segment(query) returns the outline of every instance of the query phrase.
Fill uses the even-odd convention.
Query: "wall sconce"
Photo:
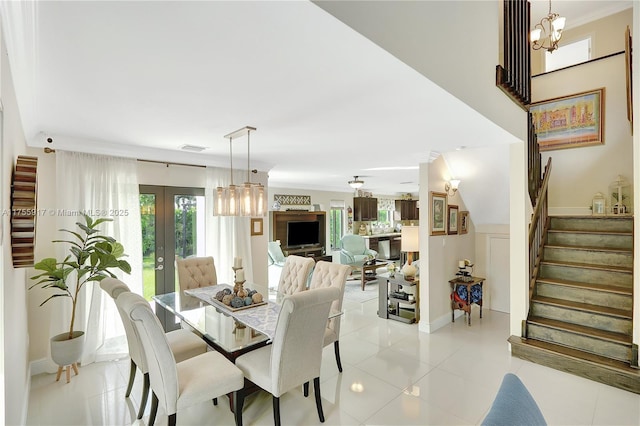
[[[457,191],[461,180],[453,179],[452,180],[445,182],[445,192],[450,196],[454,196]]]

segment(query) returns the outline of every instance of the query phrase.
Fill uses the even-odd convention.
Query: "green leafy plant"
[[[39,281],[32,285],[30,289],[39,286],[43,288],[50,288],[59,292],[50,296],[39,305],[41,306],[54,298],[63,297],[69,297],[72,302],[72,307],[68,338],[71,339],[73,335],[78,297],[83,286],[90,281],[98,282],[107,277],[117,278],[110,270],[117,269],[129,274],[131,270],[130,264],[121,258],[128,256],[124,253],[124,247],[113,238],[101,234],[97,226],[113,219],[101,218],[94,221],[90,216],[83,214],[85,223],[75,222],[80,231],[61,229],[60,231],[70,234],[73,238],[69,240],[54,240],[53,243],[66,243],[70,245],[70,253],[63,261],[59,262],[54,258],[46,258],[35,264],[34,269],[44,272],[31,278]],[[70,275],[75,272],[71,280],[73,284],[69,286],[67,282]]]

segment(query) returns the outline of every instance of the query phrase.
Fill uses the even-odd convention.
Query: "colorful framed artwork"
[[[468,218],[469,212],[467,211],[460,211],[458,215],[458,233],[461,234],[467,234],[469,225],[468,220],[469,222],[469,216]]]
[[[540,151],[545,151],[588,146],[604,144],[604,109],[605,87],[594,90],[551,99],[535,103],[530,106],[530,111],[532,115]]]
[[[256,236],[263,235],[263,219],[261,218],[251,218],[251,236]]]
[[[449,205],[447,209],[448,223],[447,233],[450,235],[454,235],[458,234],[458,210],[459,210],[457,205]]]
[[[447,221],[447,193],[431,192],[430,193],[430,235],[446,235],[447,231],[446,227]]]

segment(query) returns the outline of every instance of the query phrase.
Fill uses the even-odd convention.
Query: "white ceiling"
[[[454,151],[460,141],[478,141],[477,134],[498,145],[514,138],[423,76],[309,1],[227,1],[175,2],[155,1],[67,2],[47,1],[43,2],[2,2],[2,15],[18,100],[28,145],[127,156],[136,158],[229,167],[229,142],[223,136],[246,125],[258,127],[251,137],[251,167],[269,171],[269,186],[350,191],[346,182],[355,175],[364,176],[365,189],[380,194],[418,192],[418,164],[429,160],[433,153]],[[246,166],[246,139],[234,141],[234,166]],[[185,144],[206,147],[205,151],[195,154],[179,150]],[[632,3],[628,2],[564,2],[557,3]]]

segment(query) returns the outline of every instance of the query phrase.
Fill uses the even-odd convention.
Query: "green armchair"
[[[378,253],[374,250],[368,249],[364,238],[359,235],[345,235],[342,239],[340,245],[340,263],[348,265],[358,264],[370,259],[376,258]]]

